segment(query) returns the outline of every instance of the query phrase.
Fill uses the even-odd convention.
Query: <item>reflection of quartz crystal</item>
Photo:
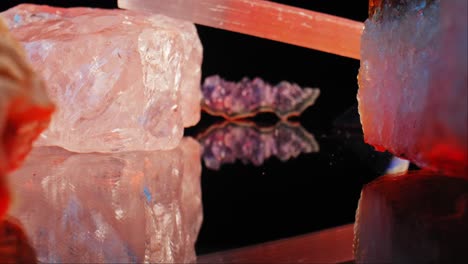
[[[245,164],[249,162],[257,166],[262,165],[265,160],[273,156],[285,161],[298,156],[303,153],[319,152],[319,147],[313,136],[300,126],[291,124],[286,122],[280,122],[272,127],[268,127],[260,128],[251,123],[243,122],[231,123],[226,123],[212,127],[198,138],[203,147],[203,157],[205,164],[208,168],[218,170],[222,164],[233,163],[238,159]]]
[[[211,114],[223,116],[228,119],[234,119],[252,116],[259,112],[273,112],[283,119],[300,114],[307,108],[313,104],[319,95],[319,89],[313,88],[302,88],[297,85],[285,81],[281,82],[275,86],[270,85],[259,78],[251,80],[244,78],[238,83],[226,81],[216,75],[206,78],[202,86],[203,97],[202,104],[202,109]]]
[[[424,263],[468,263],[468,180],[463,178],[449,177],[425,171],[412,171],[405,175],[391,175],[383,176],[365,186],[362,191],[356,216],[354,249],[356,263],[399,263],[403,264]]]
[[[37,252],[39,260],[48,263],[54,262],[93,263],[141,263],[145,261],[154,263],[187,262],[195,260],[194,245],[202,219],[200,181],[201,169],[199,144],[191,138],[184,138],[178,148],[168,151],[146,152],[131,152],[115,154],[74,154],[61,149],[41,147],[34,149],[22,168],[11,177],[12,184],[17,193],[18,203],[12,210],[12,214],[22,222]]]
[[[151,15],[121,10],[107,10],[84,8],[72,8],[68,9],[29,5],[20,5],[1,14],[7,21],[12,32],[24,45],[34,66],[42,75],[47,82],[49,95],[58,107],[50,126],[37,143],[41,145],[57,145],[76,152],[102,152],[168,149],[176,147],[183,134],[183,127],[196,124],[200,117],[200,67],[202,55],[202,47],[193,24],[158,15]]]

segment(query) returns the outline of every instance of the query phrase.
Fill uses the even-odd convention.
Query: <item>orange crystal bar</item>
[[[363,23],[339,17],[267,1],[255,0],[181,0],[177,1],[169,0],[118,0],[118,7],[126,9],[154,12],[185,20],[191,21],[198,24],[236,32],[287,43],[356,59],[360,59],[360,40],[363,29]]]

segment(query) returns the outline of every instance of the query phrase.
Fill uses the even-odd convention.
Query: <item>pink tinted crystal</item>
[[[169,149],[176,147],[182,137],[184,127],[196,124],[200,117],[200,68],[202,57],[202,47],[195,28],[193,24],[159,15],[153,15],[121,10],[108,10],[85,8],[73,8],[69,9],[32,5],[20,5],[0,14],[7,20],[13,35],[23,43],[35,68],[41,73],[48,85],[48,93],[58,107],[48,130],[41,135],[38,145],[57,145],[76,152],[102,152]]]
[[[468,176],[468,127],[467,38],[467,0],[425,1],[394,1],[397,6],[389,5],[390,0],[376,1],[382,5],[374,15],[366,21],[362,41],[358,99],[362,126],[366,142],[375,146],[380,150],[387,150],[400,157],[408,159],[420,166],[429,169],[444,172],[444,174]]]
[[[427,171],[411,171],[406,174],[382,176],[365,186],[362,191],[356,215],[354,249],[356,263],[399,263],[403,264],[422,263],[468,263],[468,254],[467,250],[468,242],[468,179],[447,176]]]
[[[199,144],[191,138],[183,138],[180,145],[172,150],[148,152],[105,153],[72,153],[59,148],[49,147],[37,147],[33,150],[22,168],[14,173],[10,180],[18,199],[10,214],[20,220],[36,251],[39,261],[47,263],[186,263],[195,261],[194,247],[202,219],[200,180],[201,172],[200,156],[201,152]]]

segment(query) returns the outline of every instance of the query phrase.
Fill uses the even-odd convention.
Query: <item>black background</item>
[[[321,151],[316,154],[308,154],[284,163],[273,158],[260,167],[238,163],[224,166],[218,171],[211,171],[203,166],[202,185],[204,220],[196,247],[198,254],[202,254],[301,234],[353,222],[361,186],[380,174],[387,160],[363,143],[358,122],[350,122],[357,117],[355,110],[359,61],[295,46],[201,26],[197,27],[204,49],[204,59],[202,68],[203,78],[216,73],[228,80],[238,81],[243,77],[260,77],[273,84],[284,80],[295,82],[304,87],[320,87],[321,94],[316,104],[304,112],[298,121],[318,140]],[[367,16],[368,1],[305,0],[301,1],[275,1],[312,10],[340,16],[363,22]],[[116,1],[93,0],[85,1],[64,0],[60,1],[8,1],[2,1],[2,10],[26,2],[62,6],[82,6],[112,8],[116,7]],[[199,126],[187,130],[187,135],[195,135],[217,120],[204,114]],[[334,126],[334,122],[348,110],[351,118],[345,118],[345,126]],[[276,121],[272,115],[260,116],[256,121],[271,123]]]

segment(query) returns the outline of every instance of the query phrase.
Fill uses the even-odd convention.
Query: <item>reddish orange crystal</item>
[[[8,208],[10,201],[10,195],[6,182],[6,178],[0,176],[0,217],[2,217],[6,212]]]
[[[133,0],[118,0],[118,6],[125,9],[150,11],[193,22],[198,24],[283,42],[352,58],[359,59],[360,42],[363,26],[361,22],[281,4],[272,1],[252,0],[229,0],[175,1],[167,0],[163,1]]]
[[[50,120],[54,107],[48,98],[45,91],[45,86],[41,79],[35,74],[27,62],[22,48],[16,40],[11,36],[3,22],[0,20],[0,129],[0,175],[3,175],[13,170],[19,166],[31,148],[33,142],[37,137],[47,126]]]
[[[10,202],[10,197],[6,180],[5,175],[20,166],[26,155],[30,152],[33,142],[38,136],[47,126],[50,120],[54,107],[46,95],[43,82],[38,77],[32,70],[26,61],[23,50],[18,43],[9,33],[6,27],[0,19],[0,218],[6,213]]]
[[[29,240],[20,222],[16,218],[8,217],[0,221],[0,263],[37,263],[36,253]]]

